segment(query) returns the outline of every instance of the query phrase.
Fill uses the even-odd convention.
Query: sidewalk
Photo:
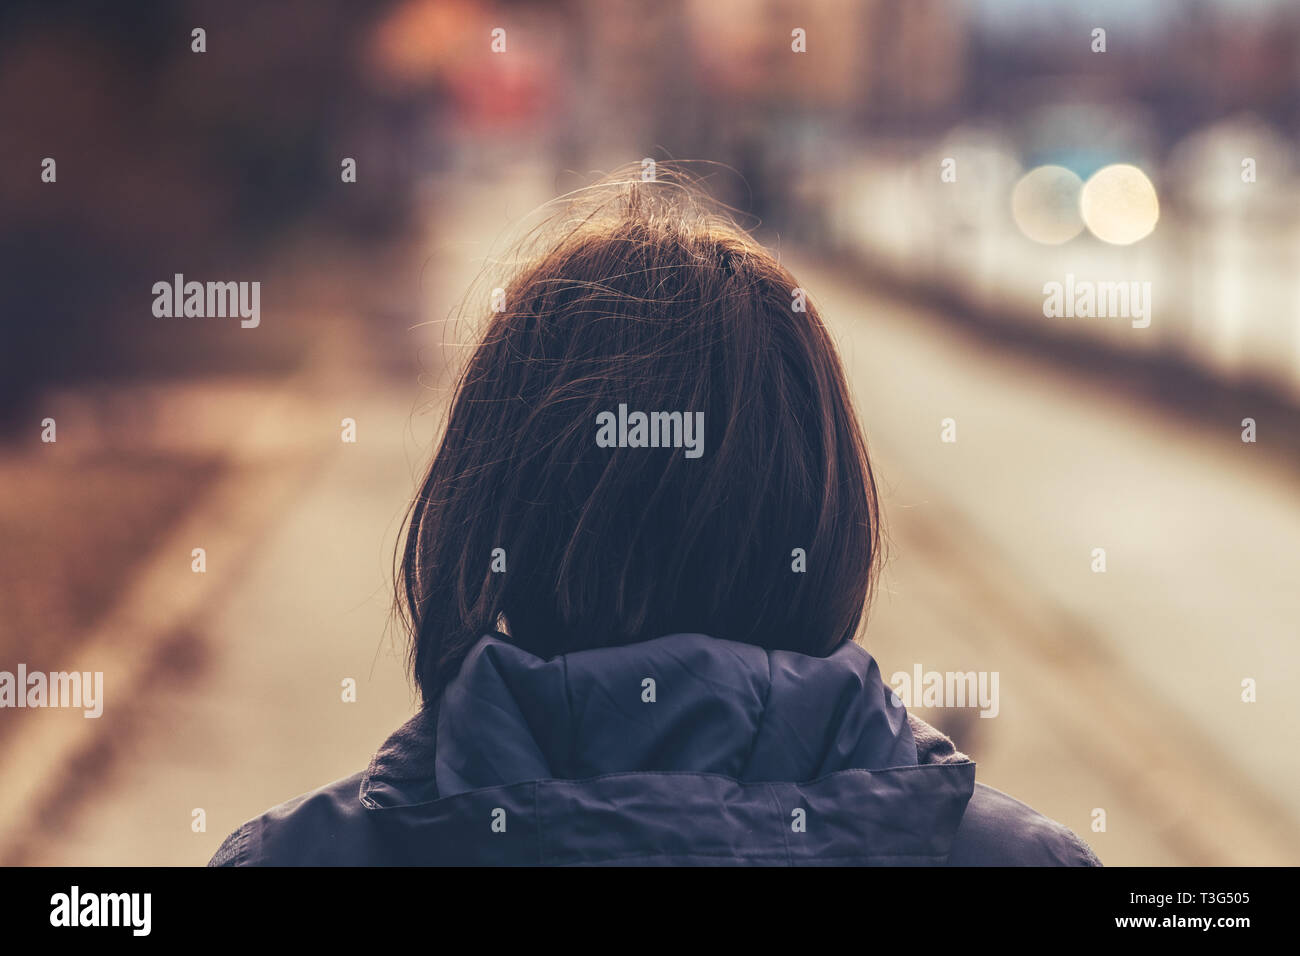
[[[292,490],[267,534],[235,578],[190,627],[202,661],[196,674],[162,675],[128,718],[113,710],[103,718],[119,754],[106,778],[39,860],[48,864],[104,865],[116,863],[181,865],[205,863],[227,833],[248,818],[301,793],[364,768],[374,750],[414,709],[401,658],[388,633],[390,548],[410,486],[405,457],[404,418],[399,393],[377,393],[365,402],[348,402],[359,427],[359,442],[334,449]],[[356,703],[343,703],[341,681],[356,680]],[[191,832],[193,809],[205,810],[207,832]],[[130,724],[119,734],[109,722],[111,713]]]
[[[374,316],[313,315],[309,325],[319,344],[310,366],[293,381],[255,385],[252,403],[235,410],[226,475],[165,543],[91,643],[105,673],[110,705],[96,722],[53,712],[41,715],[40,732],[23,736],[21,747],[0,752],[0,774],[23,784],[7,788],[0,809],[0,862],[52,865],[202,865],[234,827],[280,802],[365,768],[373,752],[417,707],[405,671],[405,645],[391,617],[393,551],[407,504],[430,453],[447,393],[443,377],[458,359],[455,337],[467,328],[445,322],[478,272],[503,219],[531,209],[533,185],[522,189],[467,190],[437,204],[437,216],[415,262],[381,263],[383,273],[354,280],[374,282]],[[208,545],[208,573],[190,573],[189,550]],[[340,422],[347,417],[357,422],[356,444],[340,441]],[[342,281],[308,250],[306,271],[324,270],[327,283]],[[356,702],[342,701],[343,680],[356,680]],[[195,809],[204,810],[206,830],[191,830]],[[414,298],[423,300],[410,322],[403,311]]]
[[[1088,839],[1106,864],[1263,864],[1300,862],[1300,757],[1291,744],[1300,734],[1300,706],[1291,690],[1300,674],[1300,650],[1295,643],[1300,597],[1290,576],[1300,547],[1300,494],[1294,476],[1240,441],[1235,421],[1225,422],[1222,435],[1194,429],[1158,409],[1131,405],[1093,385],[961,334],[917,306],[865,291],[851,277],[796,260],[791,265],[827,318],[842,349],[876,467],[893,555],[865,639],[887,676],[898,670],[1001,670],[1002,713],[992,720],[954,711],[923,714],[953,732],[980,764],[980,778],[1066,823]],[[1242,678],[1259,681],[1259,703],[1240,702]],[[940,422],[949,416],[957,422],[957,443],[940,442]],[[1107,549],[1107,573],[1091,572],[1094,547]],[[1107,811],[1107,832],[1090,830],[1094,808]]]

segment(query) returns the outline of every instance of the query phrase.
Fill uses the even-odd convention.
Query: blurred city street
[[[1276,735],[1296,732],[1296,704],[1286,689],[1300,674],[1300,651],[1281,662],[1265,648],[1293,633],[1300,602],[1281,556],[1300,549],[1300,501],[1295,474],[1268,465],[1246,444],[1230,458],[1210,453],[1228,437],[1208,435],[1064,372],[969,341],[925,308],[871,289],[846,271],[787,249],[786,258],[834,328],[858,397],[882,490],[891,556],[864,640],[887,676],[899,670],[997,670],[1001,676],[1000,713],[987,721],[972,711],[921,711],[976,758],[983,779],[1082,832],[1107,864],[1295,863],[1300,857],[1295,800],[1300,758],[1276,747]],[[320,316],[321,344],[294,380],[245,384],[256,399],[237,404],[217,380],[201,388],[243,420],[221,452],[233,462],[140,570],[142,588],[198,589],[170,620],[145,624],[131,647],[151,649],[126,688],[120,660],[107,665],[110,705],[100,720],[69,719],[67,734],[0,751],[0,777],[31,784],[23,802],[46,810],[0,833],[5,862],[191,864],[205,862],[227,831],[272,805],[364,767],[374,749],[415,707],[389,617],[392,543],[447,392],[440,365],[455,358],[447,317],[484,264],[500,226],[546,199],[536,177],[468,183],[442,201],[421,262],[391,262],[366,288],[416,282],[427,295],[429,320],[409,327],[373,327]],[[209,542],[206,575],[189,571],[189,542]],[[337,425],[346,416],[358,422],[357,444],[340,442]],[[1240,703],[1241,678],[1259,680],[1259,703]],[[1233,669],[1214,664],[1225,639],[1238,650]],[[1092,547],[1107,548],[1107,573],[1090,571]],[[958,442],[940,443],[940,421],[956,418]],[[241,517],[246,493],[261,498],[256,518]],[[342,702],[341,681],[357,681],[356,703]],[[423,386],[412,372],[417,351],[426,359]],[[206,814],[206,832],[190,830],[195,808]],[[1106,832],[1091,829],[1096,808],[1106,811]],[[50,763],[50,742],[70,763]],[[1204,600],[1187,603],[1187,580]]]
[[[0,865],[202,864],[237,825],[283,801],[364,768],[375,750],[417,707],[391,593],[396,539],[513,237],[537,223],[533,211],[619,168],[650,179],[676,161],[793,271],[841,348],[881,493],[888,556],[862,639],[884,673],[997,672],[997,716],[966,707],[919,709],[979,763],[979,778],[1077,831],[1108,865],[1300,865],[1300,162],[1300,6],[1289,2],[1066,0],[567,0],[559,4],[478,0],[311,0],[259,6],[196,0],[69,12],[32,0],[0,6],[0,168],[0,285],[0,670],[104,672],[103,717],[61,708],[0,710]],[[149,290],[179,274],[260,289],[260,325],[246,328],[232,313],[159,315]],[[1052,311],[1050,289],[1077,284],[1116,312]],[[207,24],[207,48],[191,46],[193,23]]]

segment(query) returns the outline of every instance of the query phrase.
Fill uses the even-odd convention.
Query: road
[[[973,749],[985,781],[1009,791],[1084,833],[1105,861],[1119,863],[1300,862],[1297,827],[1300,709],[1289,689],[1297,678],[1300,597],[1293,568],[1300,549],[1300,495],[1295,476],[1241,440],[1238,421],[1200,427],[968,336],[923,308],[870,294],[852,281],[797,260],[789,263],[821,304],[840,342],[884,488],[883,501],[894,553],[866,640],[887,674],[923,663],[927,670],[1001,670],[1002,710],[997,718],[954,721],[974,733]],[[1258,703],[1241,702],[1244,678],[1258,681]],[[943,443],[940,422],[954,419],[957,441]],[[1092,571],[1094,547],[1106,549],[1106,572]],[[1095,808],[1106,810],[1106,832],[1090,829]]]

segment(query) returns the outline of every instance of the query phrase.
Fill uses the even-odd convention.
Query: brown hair
[[[880,540],[876,487],[837,352],[812,303],[795,311],[797,281],[727,216],[707,206],[696,188],[678,178],[654,183],[616,180],[582,193],[578,210],[567,206],[563,225],[546,230],[546,247],[505,284],[505,309],[494,313],[458,384],[443,437],[409,514],[400,560],[399,598],[411,629],[410,665],[426,703],[434,698],[481,635],[500,629],[514,643],[544,658],[583,648],[626,644],[686,631],[823,657],[855,634],[870,595]],[[706,441],[697,459],[674,447],[602,447],[596,443],[598,416],[624,404],[630,410],[703,413]],[[491,569],[496,548],[504,549],[506,571]],[[794,570],[795,548],[806,551],[806,571]]]

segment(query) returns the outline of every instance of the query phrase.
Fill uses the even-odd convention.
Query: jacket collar
[[[907,713],[882,683],[871,656],[850,644],[828,658],[802,658],[694,635],[674,635],[644,644],[577,653],[545,662],[495,638],[477,644],[436,708],[423,709],[385,741],[361,779],[360,802],[393,837],[394,860],[414,865],[436,859],[450,865],[621,862],[838,862],[844,864],[935,864],[947,859],[975,784],[975,765],[940,733]],[[499,817],[519,839],[502,840],[484,822]],[[655,701],[644,700],[641,679],[656,674]],[[789,830],[803,817],[811,821],[806,834],[794,839]]]
[[[433,771],[433,762],[436,743],[436,709],[422,708],[388,738],[374,755],[362,778],[359,795],[362,804],[368,809],[427,803],[438,798]]]
[[[481,639],[436,705],[421,710],[381,745],[362,778],[359,797],[368,810],[419,805],[465,792],[533,780],[582,779],[608,774],[646,771],[714,773],[742,781],[806,781],[840,771],[971,763],[947,738],[897,705],[869,653],[848,641],[827,658],[815,658],[692,634],[679,634],[625,647],[585,650],[543,661],[494,635]]]

